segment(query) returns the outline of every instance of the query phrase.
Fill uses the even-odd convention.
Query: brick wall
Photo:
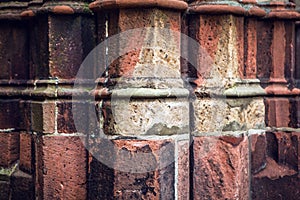
[[[0,7],[0,199],[201,199],[299,199],[300,138],[299,123],[299,94],[300,62],[299,15],[292,2],[234,1],[183,1],[177,0],[149,1],[74,1],[22,0],[16,1],[1,1]]]

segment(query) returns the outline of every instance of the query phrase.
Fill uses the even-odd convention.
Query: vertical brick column
[[[124,47],[129,51],[122,53],[119,58],[109,63],[108,74],[109,78],[107,88],[112,95],[107,99],[103,99],[100,103],[104,123],[103,130],[107,138],[102,137],[97,134],[90,137],[90,149],[93,156],[90,167],[90,182],[89,195],[90,199],[187,199],[189,194],[189,104],[187,100],[188,92],[184,87],[180,75],[180,37],[172,32],[180,33],[181,23],[181,12],[187,8],[187,3],[175,0],[171,1],[95,1],[89,7],[98,13],[106,14],[108,36],[119,34],[119,38],[127,31],[131,31],[126,38],[108,45],[108,60],[111,51],[122,52]],[[168,35],[164,34],[162,29],[167,30]],[[126,45],[122,47],[123,41]]]
[[[286,2],[272,2],[265,5],[259,5],[260,9],[269,10],[268,14],[263,18],[257,18],[256,25],[256,41],[257,47],[256,61],[257,65],[256,70],[256,75],[267,94],[265,98],[265,109],[266,113],[265,118],[267,128],[265,132],[261,134],[250,134],[251,164],[251,190],[253,199],[274,199],[278,198],[291,199],[297,199],[299,190],[292,185],[299,185],[298,171],[299,156],[298,135],[297,130],[292,128],[297,128],[298,102],[299,89],[297,87],[297,80],[293,79],[297,76],[297,68],[295,68],[295,50],[298,51],[295,47],[295,22],[299,17],[299,13],[295,12],[294,4]],[[286,192],[287,187],[291,188],[292,193]]]
[[[21,139],[22,143],[21,147],[23,152],[20,156],[20,166],[25,172],[33,174],[35,185],[35,195],[37,199],[87,199],[87,152],[84,146],[85,135],[87,134],[86,130],[76,129],[73,118],[72,110],[72,106],[77,107],[84,106],[86,102],[71,102],[72,95],[77,92],[72,89],[77,72],[84,58],[92,49],[95,45],[96,40],[95,36],[96,32],[94,23],[95,19],[88,7],[87,1],[31,1],[28,8],[20,14],[29,21],[29,29],[30,31],[28,41],[30,42],[29,55],[29,75],[30,81],[28,81],[26,90],[22,94],[28,98],[22,102],[23,115],[22,125],[23,129],[33,134],[22,134]]]
[[[192,168],[193,186],[192,199],[250,199],[249,143],[248,138],[249,133],[262,132],[265,128],[265,109],[263,97],[266,93],[260,85],[260,81],[257,77],[257,64],[256,57],[257,51],[256,18],[265,15],[265,11],[252,4],[245,5],[237,3],[232,5],[222,1],[212,3],[204,1],[194,1],[189,4],[189,36],[195,39],[200,45],[200,49],[190,49],[190,54],[197,52],[197,65],[189,68],[189,75],[195,84],[195,93],[197,97],[193,103],[194,114],[193,141],[192,156],[193,164]]]

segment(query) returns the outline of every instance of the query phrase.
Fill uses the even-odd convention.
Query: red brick
[[[256,23],[257,23],[256,19],[244,19],[246,20],[245,25],[246,30],[245,37],[245,52],[244,50],[245,56],[245,70],[244,74],[245,78],[256,78],[256,74],[257,70],[256,67],[257,45],[257,40]]]
[[[23,130],[30,131],[31,129],[31,106],[30,101],[26,101],[22,100],[20,102],[20,129]]]
[[[273,21],[269,20],[265,20],[261,21],[258,21],[257,24],[257,53],[256,60],[257,58],[256,64],[257,62],[257,78],[259,78],[262,82],[266,82],[268,81],[270,77],[270,73],[272,65],[272,45],[274,28]]]
[[[14,129],[18,129],[19,125],[20,118],[19,109],[19,104],[18,100],[0,100],[0,129],[8,129],[12,128]]]
[[[20,133],[20,156],[19,167],[21,170],[30,174],[32,174],[33,170],[33,161],[32,163],[33,155],[33,142],[32,135],[28,133]]]
[[[0,133],[0,167],[9,167],[15,162],[19,159],[19,133]]]
[[[36,154],[36,188],[38,199],[87,199],[87,153],[80,137],[78,136],[36,136],[35,139],[37,153]]]
[[[43,102],[32,102],[31,105],[32,109],[31,110],[31,130],[36,132],[43,133],[54,133],[55,131],[55,102],[53,101],[47,101]]]
[[[174,145],[171,141],[165,140],[123,140],[121,139],[113,140],[96,139],[91,142],[91,151],[93,155],[93,159],[91,163],[90,186],[90,192],[89,197],[92,199],[174,199],[174,169]],[[102,160],[107,157],[111,161]]]
[[[289,127],[291,121],[290,116],[291,116],[290,111],[290,106],[289,99],[285,98],[268,98],[265,100],[266,112],[266,125],[272,127]]]
[[[14,172],[11,177],[11,200],[21,200],[19,199],[26,200],[31,200],[35,199],[34,187],[33,176],[25,173],[19,170],[15,172]]]
[[[178,141],[177,145],[177,149],[178,153],[177,156],[178,162],[178,166],[177,184],[177,194],[178,200],[184,200],[189,199],[190,191],[190,151],[189,153],[190,147],[190,141],[186,141],[182,140],[184,141]]]
[[[251,153],[251,170],[252,174],[258,173],[260,171],[266,166],[267,158],[267,139],[265,134],[255,134],[249,136],[250,141]]]
[[[248,191],[249,185],[249,174],[248,167],[249,163],[248,152],[248,141],[247,137],[239,136],[232,136],[232,141],[236,141],[235,138],[237,137],[239,142],[234,145],[230,142],[227,142],[228,136],[225,140],[220,136],[201,136],[197,137],[194,137],[193,150],[193,199],[248,199],[250,195]],[[240,138],[244,138],[241,141]]]
[[[252,156],[251,164],[252,168],[255,167],[255,170],[252,169],[251,181],[252,199],[276,199],[280,198],[285,199],[298,199],[300,192],[299,186],[300,180],[298,174],[299,169],[300,151],[300,133],[280,132],[270,132],[258,136],[256,135],[250,136],[255,139],[251,143],[251,158]],[[262,160],[258,169],[257,164],[257,163]],[[286,192],[288,191],[294,191],[292,192]]]

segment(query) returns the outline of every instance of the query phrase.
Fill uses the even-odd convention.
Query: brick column
[[[168,0],[166,1],[95,1],[89,7],[99,14],[103,13],[107,16],[108,36],[121,35],[127,31],[132,31],[125,40],[108,45],[108,58],[113,51],[120,52],[125,48],[130,50],[124,53],[117,59],[112,61],[108,69],[108,90],[112,95],[107,99],[102,99],[99,103],[103,118],[104,124],[101,125],[108,139],[104,139],[97,134],[90,137],[90,149],[92,154],[89,195],[90,199],[187,199],[189,195],[189,113],[188,91],[184,87],[183,82],[180,77],[180,37],[172,32],[181,32],[181,12],[188,8],[184,1]],[[164,35],[162,29],[167,30],[168,35]],[[105,162],[103,158],[108,158],[111,162]],[[118,48],[123,45],[125,41],[125,46]]]
[[[256,67],[257,63],[256,56],[257,50],[256,37],[256,17],[265,16],[266,12],[253,4],[244,5],[239,3],[231,4],[221,1],[212,3],[204,1],[194,1],[189,4],[189,35],[200,43],[198,51],[197,72],[190,67],[189,74],[196,86],[195,93],[197,97],[193,103],[194,113],[193,146],[192,156],[193,164],[192,168],[193,186],[192,198],[197,199],[250,199],[250,177],[249,164],[250,160],[248,139],[248,135],[262,132],[265,128],[265,109],[263,97],[266,93],[260,85],[260,81],[256,75],[257,71]],[[196,51],[192,49],[190,53]]]
[[[27,89],[22,91],[22,95],[28,99],[22,102],[22,108],[24,113],[22,123],[23,129],[31,132],[31,136],[24,134],[21,138],[25,145],[21,145],[23,152],[21,155],[20,167],[33,172],[35,180],[35,195],[37,199],[87,199],[87,170],[88,166],[87,153],[83,142],[86,134],[86,130],[79,130],[75,128],[72,111],[72,105],[80,107],[86,104],[83,102],[71,102],[72,94],[77,92],[72,89],[77,72],[83,60],[96,44],[96,33],[94,21],[94,17],[88,7],[87,1],[30,1],[27,9],[21,13],[21,16],[29,21],[29,36],[28,41],[30,42],[29,55],[29,75],[30,81],[27,81]]]

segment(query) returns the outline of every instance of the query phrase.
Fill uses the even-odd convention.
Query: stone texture
[[[31,113],[31,130],[34,131],[47,134],[48,133],[54,133],[56,128],[55,127],[56,114],[55,111],[55,102],[53,101],[47,101],[43,102],[32,102],[31,105],[32,106]]]
[[[15,132],[11,132],[13,133],[0,133],[0,167],[11,167],[11,165],[19,159],[19,133]]]
[[[130,96],[128,96],[128,99],[123,99],[113,98],[111,105],[111,109],[113,117],[114,122],[114,134],[125,135],[169,135],[186,133],[188,132],[189,118],[189,104],[187,99],[178,98],[160,99],[150,100],[143,99],[145,100],[134,99],[130,100]],[[111,132],[106,134],[113,134]],[[167,118],[162,116],[168,116]]]
[[[277,198],[286,199],[298,199],[300,190],[298,186],[300,182],[298,174],[299,168],[299,142],[300,134],[297,132],[268,132],[265,134],[251,136],[251,172],[252,170],[251,183],[252,199],[279,199]],[[288,191],[294,191],[292,192],[286,192]]]
[[[87,167],[87,153],[79,136],[35,136],[36,154],[36,169],[37,167],[36,176],[36,186],[35,190],[37,191],[38,199],[81,199],[83,200],[87,198],[87,181],[86,177]]]
[[[174,169],[174,143],[169,140],[137,140],[133,139],[129,140],[123,139],[109,140],[97,138],[90,140],[91,149],[90,150],[93,156],[91,164],[90,185],[90,192],[89,197],[92,199],[174,199]]]
[[[32,174],[34,169],[33,164],[33,154],[34,156],[33,142],[32,135],[28,133],[23,132],[21,133],[20,134],[20,154],[19,167],[21,170],[30,174]]]
[[[244,66],[244,52],[243,45],[238,45],[244,42],[244,36],[243,31],[236,31],[239,30],[243,30],[243,18],[229,15],[212,16],[214,15],[202,15],[194,18],[191,24],[191,37],[195,39],[200,45],[201,49],[198,49],[198,60],[197,62],[198,66],[193,66],[197,68],[197,79],[196,84],[200,86],[201,85],[208,87],[217,87],[228,88],[234,85],[234,80],[239,78],[244,74],[242,73]],[[207,56],[210,58],[203,58],[203,56]],[[212,63],[208,62],[211,58]]]
[[[204,98],[205,99],[199,98],[193,103],[194,107],[195,125],[195,131],[207,133],[211,132],[232,131],[246,130],[260,128],[264,128],[265,126],[264,122],[265,118],[265,108],[263,100],[260,98],[250,98],[230,99],[214,98],[210,99]]]
[[[193,199],[249,199],[249,175],[250,173],[248,169],[249,162],[248,145],[248,138],[241,135],[237,136],[204,136],[194,137],[193,148],[193,174]]]

